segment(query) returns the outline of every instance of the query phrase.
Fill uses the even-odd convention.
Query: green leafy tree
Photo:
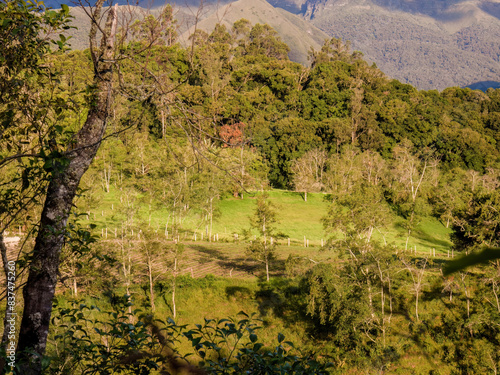
[[[59,88],[58,81],[60,77],[50,64],[46,65],[51,56],[66,48],[66,39],[63,35],[54,40],[54,33],[69,27],[69,8],[65,5],[58,11],[48,10],[36,1],[5,1],[0,4],[0,46],[2,53],[0,60],[0,92],[0,166],[0,247],[5,271],[7,266],[7,255],[3,240],[6,231],[22,217],[23,225],[29,225],[38,220],[30,218],[29,212],[39,214],[39,206],[45,196],[48,203],[42,218],[47,219],[47,215],[59,220],[48,207],[55,202],[49,194],[54,191],[53,179],[67,163],[62,153],[65,146],[74,134],[72,129],[65,126],[64,119],[71,105]],[[44,239],[55,235],[46,235],[47,221],[42,219],[38,232],[37,242],[32,270],[40,270],[38,296],[29,295],[28,288],[34,286],[32,277],[24,289],[25,312],[17,349],[25,365],[29,358],[23,350],[29,348],[39,354],[43,353],[50,316],[51,302],[55,284],[48,288],[47,277],[50,273],[40,262],[40,255],[36,251],[43,253],[50,245]],[[40,317],[36,327],[43,326],[39,332],[26,335],[26,331],[35,328],[28,320],[33,313]],[[31,312],[29,306],[39,297],[43,301]],[[56,227],[51,227],[51,232],[58,236]],[[61,241],[56,247],[58,253],[63,245]],[[1,361],[0,371],[4,371],[5,362]],[[47,253],[41,258],[50,259]],[[4,324],[4,330],[9,329],[8,325]],[[6,343],[4,334],[2,344]],[[49,301],[45,298],[48,291]]]
[[[177,36],[177,22],[174,18],[174,12],[172,7],[170,4],[166,4],[161,10],[157,17],[150,14],[146,15],[142,20],[136,20],[130,28],[134,39],[145,47],[150,47],[154,45],[165,45],[169,46],[175,43]]]
[[[263,55],[267,57],[278,59],[288,59],[288,53],[291,49],[283,42],[282,42],[276,31],[270,26],[266,24],[258,24],[253,26],[249,33],[249,41],[250,41],[246,47],[246,52],[250,55]]]
[[[466,201],[464,205],[454,210],[454,220],[452,226],[453,231],[451,238],[456,249],[460,251],[467,251],[478,250],[481,246],[500,247],[500,194],[497,190],[489,192],[482,189],[477,189]]]
[[[329,196],[332,201],[327,215],[323,220],[325,230],[329,233],[334,233],[339,230],[345,238],[352,237],[362,238],[369,242],[373,234],[374,230],[383,226],[388,223],[388,217],[390,213],[384,200],[383,191],[378,187],[362,183],[354,187],[349,194],[338,194]]]
[[[384,362],[388,360],[377,354],[377,348],[390,348],[387,344],[386,339],[389,335],[393,313],[394,276],[397,271],[393,258],[387,255],[391,248],[381,246],[375,242],[368,243],[356,238],[351,238],[337,245],[341,262],[318,264],[306,274],[307,296],[307,313],[312,317],[315,324],[334,343],[336,348],[332,354],[334,358],[343,357],[354,362],[356,357],[364,354],[368,356],[374,365],[379,366],[379,362]],[[351,357],[350,353],[358,353]]]
[[[253,240],[247,248],[247,255],[265,264],[266,274],[266,279],[269,283],[269,267],[270,263],[275,257],[275,250],[277,244],[275,240],[275,229],[274,224],[278,222],[278,214],[276,208],[269,199],[270,198],[266,190],[265,192],[259,195],[253,217],[251,217],[251,228],[256,230],[260,235]]]
[[[351,45],[350,41],[343,42],[341,38],[331,38],[330,40],[326,40],[322,47],[320,51],[315,51],[312,47],[309,53],[309,59],[311,63],[312,68],[319,64],[327,62],[336,61],[352,62],[358,60],[360,60],[362,56],[361,52],[356,51],[351,53]]]
[[[161,272],[165,263],[165,255],[162,247],[162,243],[159,239],[159,234],[149,230],[139,232],[140,236],[139,241],[139,249],[140,249],[144,272],[146,277],[149,291],[149,300],[152,314],[154,314],[156,310],[155,299],[155,283],[163,276],[163,272]],[[145,222],[141,227],[146,228]]]
[[[330,159],[326,178],[328,189],[330,193],[327,197],[332,202],[328,210],[327,216],[323,218],[323,224],[326,232],[334,238],[336,234],[341,233],[343,237],[342,241],[352,237],[363,238],[369,243],[374,231],[387,224],[390,213],[384,198],[384,184],[386,177],[386,164],[378,154],[367,151],[361,153],[355,148],[347,147],[343,154],[334,156]]]

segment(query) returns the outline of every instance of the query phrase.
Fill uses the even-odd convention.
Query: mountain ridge
[[[495,82],[500,81],[500,47],[496,41],[500,39],[500,23],[496,15],[489,14],[496,12],[498,2],[479,0],[466,1],[460,0],[444,0],[440,2],[425,0],[416,1],[394,0],[301,0],[298,4],[301,8],[301,16],[331,36],[351,41],[353,48],[362,52],[367,60],[375,62],[384,73],[405,83],[409,83],[421,89],[443,89],[450,86],[467,86],[477,82],[490,81]],[[270,0],[277,6],[288,6],[290,0]],[[490,9],[486,13],[483,8]]]
[[[438,2],[427,0],[414,1],[406,0],[266,0],[253,0],[225,1],[207,0],[199,22],[200,28],[209,31],[220,20],[228,26],[237,19],[246,18],[253,23],[267,23],[277,30],[281,37],[291,48],[290,59],[308,65],[307,54],[311,46],[318,50],[325,39],[333,37],[351,41],[353,49],[361,51],[367,61],[374,62],[387,75],[421,89],[442,89],[452,86],[466,87],[482,82],[500,83],[500,0],[445,0]],[[185,33],[195,22],[196,7],[190,6],[193,0],[179,2],[185,6],[174,6],[181,27],[180,34]],[[80,31],[68,33],[73,36],[73,48],[86,48],[87,24],[79,21]],[[82,11],[71,9],[78,19],[83,17]],[[144,1],[140,3],[157,7],[159,3]],[[232,8],[237,15],[226,12],[226,8]]]
[[[209,32],[214,29],[215,25],[218,23],[224,24],[229,30],[235,21],[244,18],[248,20],[253,24],[260,23],[267,23],[277,31],[281,38],[291,49],[289,56],[291,60],[307,65],[309,64],[307,57],[311,46],[315,49],[320,49],[324,42],[329,36],[325,33],[314,26],[307,23],[299,17],[282,9],[274,7],[265,0],[253,0],[251,3],[246,0],[240,0],[231,3],[220,8],[214,13],[197,24],[197,28]],[[193,27],[181,36],[181,40],[188,40],[189,35],[193,32]]]

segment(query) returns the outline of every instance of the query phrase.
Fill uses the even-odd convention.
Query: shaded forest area
[[[496,260],[449,275],[442,271],[448,260],[413,254],[409,242],[421,223],[433,216],[452,231],[453,251],[470,253],[500,245],[500,170],[499,163],[500,91],[450,88],[441,91],[422,91],[388,78],[339,39],[330,39],[320,51],[310,50],[311,68],[288,61],[286,46],[271,27],[240,20],[230,30],[218,25],[212,33],[196,32],[189,48],[176,44],[176,23],[169,6],[161,14],[117,26],[109,9],[102,45],[96,42],[97,26],[91,28],[92,49],[83,52],[67,50],[65,36],[53,41],[58,51],[49,49],[51,38],[38,40],[40,33],[65,27],[68,9],[36,16],[31,6],[16,8],[20,3],[10,3],[1,9],[12,18],[1,22],[6,54],[1,58],[0,143],[0,242],[5,275],[11,269],[3,238],[17,231],[22,233],[22,249],[14,267],[22,277],[30,270],[23,302],[33,299],[37,279],[59,280],[52,317],[52,298],[43,319],[51,327],[46,351],[45,342],[34,345],[33,313],[22,319],[18,373],[88,374],[93,373],[243,373],[279,373],[314,374],[355,372],[496,373],[500,367],[500,262]],[[186,238],[181,238],[187,216],[198,216],[198,226],[211,242],[220,199],[241,197],[260,190],[247,231],[233,241],[266,271],[259,281],[208,277],[196,279],[179,273]],[[275,260],[287,236],[274,230],[280,214],[265,191],[271,187],[301,192],[306,205],[308,193],[324,193],[329,208],[323,219],[326,239],[321,260],[310,254]],[[65,218],[47,216],[44,200],[50,198],[54,181],[69,187],[76,153],[91,149],[97,154],[67,210]],[[115,241],[98,241],[89,211],[99,211],[102,195],[112,194],[123,225]],[[258,314],[265,328],[259,332],[249,315],[240,320],[209,320],[193,328],[175,324],[173,317],[188,325],[207,317],[185,312],[193,306],[213,312],[214,300],[227,307],[228,315],[242,308]],[[395,247],[373,235],[397,219],[406,246]],[[159,209],[168,210],[165,240],[151,226],[151,216]],[[40,255],[40,242],[49,239],[61,244],[48,259]],[[102,134],[86,143],[82,131],[94,118]],[[33,44],[16,43],[19,25],[30,25]],[[197,250],[216,255],[217,244],[208,243]],[[21,293],[19,280],[15,288],[6,276],[5,300],[11,289]],[[140,271],[130,257],[132,251],[142,254]],[[297,351],[276,328],[297,339]],[[273,267],[280,268],[281,277],[273,277]],[[195,359],[183,358],[187,352],[195,352]],[[3,351],[9,341],[4,329]],[[144,310],[143,315],[134,310],[132,303]],[[139,214],[139,207],[147,207],[147,214]],[[185,311],[176,316],[179,303]],[[154,265],[163,263],[163,274]],[[48,265],[52,274],[41,272]],[[9,327],[5,310],[4,327]]]

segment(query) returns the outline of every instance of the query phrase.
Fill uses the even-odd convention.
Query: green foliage
[[[2,234],[14,224],[29,225],[36,208],[30,214],[26,213],[39,204],[52,173],[57,173],[67,161],[63,152],[74,133],[65,120],[67,116],[74,108],[73,103],[69,102],[59,86],[61,74],[49,63],[55,55],[61,56],[60,51],[66,49],[66,40],[62,35],[60,40],[52,39],[53,33],[66,28],[70,18],[67,5],[57,12],[46,8],[41,3],[30,1],[3,1],[0,5],[0,47],[2,51],[0,58],[0,90],[2,94],[0,98],[0,166],[2,178],[0,182],[0,230]],[[57,51],[52,50],[52,44],[57,44]],[[24,218],[18,223],[20,217]]]
[[[51,373],[66,374],[98,374],[102,375],[118,373],[149,374],[153,371],[167,368],[170,361],[178,355],[169,357],[165,352],[168,347],[177,342],[184,327],[177,326],[171,319],[166,323],[155,321],[150,317],[142,315],[136,309],[132,313],[126,311],[130,305],[129,296],[115,298],[113,309],[102,312],[95,306],[88,306],[84,303],[72,302],[69,307],[58,307],[51,322],[62,332],[54,337],[57,356],[51,359],[50,368]],[[98,319],[93,317],[95,312],[99,312],[102,316]],[[158,328],[158,324],[162,324],[162,328]]]
[[[70,19],[69,8],[66,4],[58,11],[46,9],[42,2],[18,0],[10,0],[0,3],[0,30],[2,54],[0,58],[0,65],[4,70],[5,78],[14,77],[26,70],[37,71],[44,71],[40,63],[51,50],[52,43],[62,50],[66,47],[66,38],[60,34],[60,40],[52,40],[48,35],[55,31],[69,28],[68,23]],[[2,89],[8,87],[9,80],[4,80]],[[3,94],[7,94],[10,90],[5,90]]]
[[[261,327],[256,324],[256,319],[240,311],[241,320],[227,319],[205,319],[204,324],[197,324],[191,328],[175,324],[173,320],[163,322],[141,314],[137,309],[130,313],[125,310],[130,306],[128,295],[121,298],[116,298],[112,310],[102,312],[95,306],[88,306],[84,303],[72,302],[69,307],[59,307],[53,319],[61,333],[54,337],[56,356],[51,358],[47,371],[59,374],[98,374],[102,375],[115,373],[138,374],[149,374],[155,371],[174,373],[199,369],[208,374],[239,374],[243,373],[262,374],[329,374],[327,369],[333,365],[316,360],[313,353],[302,354],[280,333],[277,339],[277,346],[269,348],[260,341],[257,332]],[[187,356],[180,355],[175,348],[183,336],[187,339],[198,359],[190,360],[196,367],[187,362]],[[99,312],[99,318],[91,317]]]
[[[334,198],[330,195],[332,202],[327,216],[322,220],[326,231],[330,233],[338,230],[343,233],[345,237],[354,237],[365,238],[368,242],[371,238],[374,230],[387,224],[387,219],[389,216],[389,211],[384,203],[381,189],[377,186],[371,185],[360,184],[347,194],[337,194]]]
[[[204,325],[198,325],[184,334],[190,341],[197,354],[202,360],[199,364],[209,374],[240,374],[244,373],[259,374],[328,374],[328,369],[332,365],[329,363],[322,363],[313,358],[313,354],[299,355],[291,342],[285,341],[285,336],[280,333],[277,338],[277,346],[273,348],[267,348],[259,339],[256,331],[261,328],[255,324],[253,317],[240,313],[244,316],[242,320],[224,319],[219,320],[205,319]]]
[[[454,210],[454,219],[452,227],[453,231],[451,238],[456,249],[460,251],[466,251],[475,250],[484,245],[498,247],[500,244],[500,230],[499,226],[500,214],[500,197],[498,190],[486,191],[483,189],[476,189],[466,198],[466,202]]]
[[[275,259],[276,240],[276,236],[274,224],[278,222],[277,213],[277,209],[269,199],[269,194],[265,191],[257,197],[257,203],[253,217],[251,217],[251,227],[259,232],[259,236],[252,240],[248,246],[246,251],[247,255],[265,264],[266,268],[266,277],[269,282],[269,263]]]
[[[311,61],[311,66],[314,68],[316,65],[327,62],[336,61],[354,62],[361,59],[362,54],[358,52],[351,53],[350,48],[351,46],[350,41],[343,42],[341,38],[333,38],[329,40],[326,40],[320,51],[315,51],[312,48],[309,54],[309,58]]]
[[[291,50],[286,44],[281,41],[277,33],[273,28],[266,24],[263,25],[257,24],[252,27],[248,36],[249,42],[246,48],[246,53],[250,55],[263,55],[267,57],[279,59],[288,59],[287,53]]]
[[[317,330],[334,344],[333,355],[338,360],[345,355],[354,363],[358,361],[360,365],[368,357],[376,367],[378,362],[385,364],[398,360],[400,354],[385,340],[391,329],[394,301],[395,276],[397,272],[397,259],[391,255],[390,248],[381,246],[375,242],[370,243],[357,239],[349,239],[343,243],[337,243],[336,250],[340,255],[340,262],[317,265],[306,273],[305,284],[307,292],[307,312],[312,318]],[[386,356],[390,351],[395,351],[393,356]]]

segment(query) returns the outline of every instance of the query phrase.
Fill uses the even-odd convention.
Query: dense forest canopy
[[[56,282],[75,301],[82,290],[102,297],[105,290],[114,310],[101,322],[87,305],[58,308],[53,329],[70,326],[72,330],[50,337],[52,362],[46,368],[54,373],[94,373],[119,370],[142,373],[172,366],[172,354],[164,349],[176,346],[156,331],[158,323],[135,316],[131,295],[141,288],[148,313],[156,314],[155,293],[171,294],[170,310],[176,319],[176,287],[204,289],[203,282],[178,276],[187,236],[204,233],[207,241],[217,241],[211,228],[218,217],[220,199],[243,200],[243,196],[272,188],[300,192],[306,205],[309,193],[323,193],[327,208],[322,223],[327,240],[320,247],[335,254],[321,261],[291,255],[282,265],[289,277],[271,283],[279,242],[290,236],[276,230],[280,212],[266,191],[258,196],[248,230],[234,235],[234,243],[246,249],[245,255],[266,266],[266,278],[255,293],[257,301],[272,301],[276,315],[307,330],[334,365],[286,352],[282,334],[274,351],[257,342],[252,321],[208,321],[187,332],[172,321],[162,323],[170,334],[184,332],[208,373],[233,373],[269,366],[277,373],[293,365],[295,373],[327,374],[327,368],[389,369],[403,359],[405,350],[428,346],[437,362],[445,363],[447,371],[497,371],[499,367],[499,264],[498,259],[475,273],[461,270],[456,276],[443,276],[441,260],[416,255],[409,244],[422,222],[433,219],[451,231],[452,251],[475,253],[484,246],[500,247],[500,90],[477,91],[453,87],[440,91],[423,91],[389,78],[341,39],[328,39],[320,50],[310,49],[310,68],[288,60],[289,48],[269,25],[239,20],[230,28],[219,24],[209,33],[197,29],[188,47],[178,44],[177,24],[170,5],[157,14],[116,24],[116,11],[104,8],[107,20],[101,44],[97,44],[97,23],[91,28],[91,48],[82,52],[67,49],[65,36],[53,39],[53,32],[67,27],[68,8],[45,12],[39,4],[21,1],[4,4],[0,28],[5,54],[1,59],[0,138],[0,242],[5,275],[10,271],[4,237],[22,227],[26,238],[16,266],[31,273],[23,296],[26,307],[37,292],[36,282],[49,279],[53,283],[38,294],[47,295],[43,320],[49,327]],[[38,332],[34,314],[27,314],[21,325],[21,372],[41,373],[48,331]],[[103,196],[115,196],[112,219],[121,220],[121,233],[114,232],[114,243],[96,237],[90,211],[100,211]],[[229,362],[214,341],[203,339],[206,329],[229,341],[231,335],[248,338]],[[405,245],[397,249],[374,234],[394,223]],[[60,216],[50,212],[54,189],[71,190]],[[153,212],[168,211],[164,242],[152,225]],[[117,337],[132,337],[124,347],[101,344]],[[59,242],[49,257],[44,257],[43,241]],[[198,217],[196,228],[186,228],[186,217]],[[139,359],[128,368],[122,352]],[[165,276],[153,266],[162,261],[169,275]],[[81,324],[103,327],[87,333]],[[215,359],[204,361],[206,350],[212,350]],[[134,252],[143,258],[135,265],[131,258]],[[79,282],[82,273],[95,279]],[[439,302],[448,308],[437,315]],[[115,293],[118,289],[126,293],[120,300]],[[395,328],[403,325],[406,338]],[[138,350],[130,354],[126,345]]]
[[[200,127],[221,146],[225,143],[219,133],[240,123],[245,124],[245,147],[254,147],[264,158],[270,169],[269,180],[273,187],[292,188],[291,162],[310,150],[319,148],[331,153],[338,153],[346,145],[379,153],[386,159],[391,159],[394,147],[406,139],[417,148],[428,147],[440,161],[440,170],[447,171],[454,168],[472,169],[482,173],[498,163],[498,140],[499,98],[498,91],[490,89],[487,93],[459,88],[449,88],[442,91],[420,91],[408,85],[386,78],[377,68],[366,63],[358,53],[350,51],[349,44],[337,39],[329,40],[322,49],[310,53],[312,68],[306,68],[287,59],[288,48],[268,25],[252,25],[241,19],[229,30],[219,25],[210,35],[200,30],[192,37],[194,45],[184,48],[175,43],[175,32],[170,32],[145,55],[139,52],[135,58],[143,59],[144,69],[150,69],[166,80],[163,84],[171,90],[157,99],[153,82],[134,83],[134,68],[123,65],[120,79],[129,87],[134,87],[139,98],[151,98],[146,116],[141,121],[140,128],[149,128],[149,133],[158,139],[168,136],[173,126],[166,126],[165,121],[174,123],[176,116],[167,116],[164,108],[175,100],[175,106],[189,106],[196,114]],[[53,63],[54,68],[61,71],[61,88],[75,100],[80,100],[86,81],[77,79],[91,76],[88,53],[75,51],[58,57]],[[133,31],[138,42],[122,47],[139,51],[154,35],[154,25],[148,25],[146,19],[141,26],[136,25]],[[119,103],[123,109],[127,102]]]

